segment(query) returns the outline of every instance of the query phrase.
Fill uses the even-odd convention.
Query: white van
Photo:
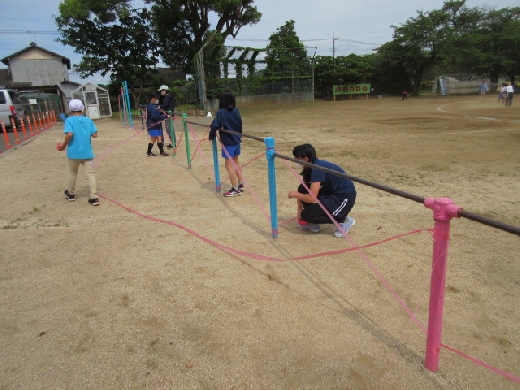
[[[20,126],[20,119],[23,119],[25,114],[24,110],[23,105],[17,94],[16,90],[6,89],[0,88],[0,121],[4,121],[6,129],[12,127],[11,118],[14,119],[17,127]],[[0,130],[1,132],[1,125]]]

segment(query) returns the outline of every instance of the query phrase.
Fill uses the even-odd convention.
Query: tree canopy
[[[170,66],[181,67],[186,73],[193,73],[193,58],[210,36],[215,38],[212,42],[213,46],[208,47],[205,53],[208,70],[223,56],[223,43],[227,36],[235,37],[242,27],[258,23],[262,15],[254,5],[254,0],[193,0],[189,1],[169,0],[146,0],[146,4],[151,4],[151,10],[153,17],[153,24],[161,56],[164,62]],[[209,21],[210,12],[215,14],[219,17],[213,29]]]
[[[111,73],[113,79],[121,80],[125,79],[134,82],[161,61],[169,67],[180,68],[189,73],[193,70],[192,63],[195,54],[199,51],[210,35],[219,37],[213,40],[213,52],[219,55],[226,35],[235,36],[243,26],[256,23],[261,19],[261,14],[254,5],[254,0],[194,0],[190,1],[168,0],[146,0],[150,8],[132,9],[130,0],[64,0],[59,7],[60,14],[55,19],[62,36],[57,40],[75,48],[75,52],[84,55],[76,69],[83,78],[98,72],[104,75]],[[217,14],[219,18],[212,31],[208,16],[211,12]]]
[[[520,8],[506,8],[498,10],[484,6],[468,8],[465,0],[446,1],[440,10],[418,11],[416,17],[409,18],[406,22],[398,26],[394,26],[393,40],[381,46],[373,60],[377,68],[375,76],[384,89],[395,92],[400,89],[410,89],[417,94],[425,73],[434,70],[438,73],[472,73],[489,77],[496,84],[499,75],[506,75],[513,83],[520,70]],[[382,79],[382,74],[387,75]]]
[[[269,37],[269,43],[265,50],[265,71],[255,73],[255,66],[263,49],[242,51],[239,59],[231,58],[223,46],[227,36],[236,37],[242,27],[258,23],[262,16],[252,0],[145,0],[146,8],[134,9],[130,0],[63,0],[59,7],[60,14],[55,18],[61,37],[57,40],[75,48],[75,52],[84,55],[75,69],[83,78],[95,73],[110,74],[114,81],[126,80],[135,85],[152,69],[161,63],[194,75],[194,57],[204,46],[204,67],[207,77],[216,80],[221,78],[221,63],[227,77],[227,64],[234,62],[241,65],[237,70],[237,78],[242,78],[242,63],[247,65],[249,78],[258,73],[264,79],[291,77],[294,83],[294,75],[309,77],[314,65],[315,87],[319,94],[327,97],[333,84],[371,82],[379,93],[400,93],[403,89],[418,93],[421,83],[426,76],[454,73],[471,73],[489,78],[496,83],[501,75],[514,82],[520,71],[520,7],[497,9],[486,6],[468,8],[465,0],[446,0],[441,9],[425,11],[421,10],[401,24],[394,26],[392,40],[380,46],[374,54],[360,56],[355,54],[334,58],[325,56],[308,59],[306,48],[295,33],[295,20],[289,20]],[[217,16],[214,27],[210,22],[210,15]],[[259,84],[254,89],[262,90]]]
[[[282,77],[291,76],[294,74],[310,74],[310,62],[307,56],[307,52],[304,45],[300,41],[295,31],[295,22],[291,20],[284,25],[278,28],[269,38],[270,43],[267,45],[265,61],[266,65],[265,75],[273,77]]]
[[[75,48],[75,52],[83,55],[81,62],[74,68],[83,78],[98,72],[103,76],[110,74],[113,79],[138,81],[146,74],[147,70],[155,66],[159,61],[159,54],[150,32],[150,25],[151,15],[147,9],[136,10],[129,7],[127,0],[89,1],[67,0],[59,5],[60,15],[55,19],[62,37],[57,40]]]

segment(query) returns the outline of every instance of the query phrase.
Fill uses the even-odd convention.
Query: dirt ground
[[[63,195],[67,179],[67,157],[53,148],[63,137],[61,123],[0,156],[2,206],[0,216],[2,254],[0,262],[0,389],[491,389],[520,389],[520,237],[459,217],[452,221],[445,300],[443,340],[438,373],[423,368],[427,321],[432,248],[432,211],[418,203],[357,183],[357,203],[351,213],[357,222],[346,239],[333,238],[333,225],[323,225],[319,235],[297,229],[293,220],[296,206],[286,195],[299,182],[280,158],[276,162],[279,238],[271,238],[266,163],[263,142],[244,139],[242,161],[247,190],[241,197],[225,198],[215,191],[210,143],[202,141],[206,128],[194,125],[190,143],[193,162],[188,170],[184,137],[176,156],[145,158],[147,139],[138,120],[133,130],[114,120],[98,120],[99,138],[93,141],[101,206],[88,205],[88,187],[81,171],[75,202],[68,202]],[[423,197],[448,197],[465,210],[520,227],[520,102],[509,109],[497,104],[495,97],[463,96],[401,99],[388,97],[379,100],[243,105],[244,132],[259,137],[274,136],[278,153],[290,156],[294,145],[311,141],[321,158],[336,162],[352,175]],[[193,117],[193,122],[208,123],[208,117]],[[402,306],[407,305],[420,327]],[[222,179],[227,178],[219,157]],[[177,138],[183,129],[176,121]]]

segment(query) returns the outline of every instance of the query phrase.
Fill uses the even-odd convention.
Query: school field
[[[88,205],[88,185],[80,170],[75,203],[62,196],[67,180],[67,156],[54,148],[63,138],[61,123],[0,156],[1,185],[0,240],[0,389],[518,389],[520,385],[520,237],[464,218],[452,219],[439,372],[424,369],[432,247],[433,212],[421,204],[357,183],[357,202],[351,214],[357,221],[346,239],[333,238],[333,225],[323,226],[319,235],[296,229],[294,201],[287,198],[288,190],[297,188],[298,180],[283,160],[276,160],[279,238],[271,238],[265,144],[245,138],[241,159],[247,189],[241,197],[225,198],[215,190],[210,142],[203,140],[207,128],[193,124],[190,139],[192,162],[188,170],[184,135],[175,156],[146,158],[147,137],[138,119],[133,129],[116,120],[98,120],[99,138],[93,140],[100,207]],[[241,106],[245,133],[258,137],[274,136],[278,154],[291,156],[293,146],[309,141],[316,147],[319,157],[335,162],[352,175],[422,197],[449,197],[464,210],[520,227],[520,100],[509,109],[497,104],[496,97],[464,96],[460,97],[413,97],[403,102],[398,98],[330,102],[261,104]],[[207,117],[189,117],[192,122],[208,124]],[[177,138],[181,137],[182,125],[176,120]],[[221,178],[227,179],[219,157]]]

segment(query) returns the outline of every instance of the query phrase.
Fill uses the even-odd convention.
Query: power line
[[[335,37],[334,40],[338,40],[344,42],[361,44],[368,45],[380,46],[381,44],[378,43],[368,42],[359,41],[350,39]],[[330,38],[313,38],[311,39],[302,39],[299,41],[304,42],[310,42],[325,41],[329,41],[332,39]],[[233,41],[240,41],[261,42],[269,42],[269,40],[267,39],[233,39]]]
[[[53,34],[60,35],[60,33],[56,31],[42,31],[24,30],[0,30],[0,34],[28,34],[32,35],[37,34]]]

